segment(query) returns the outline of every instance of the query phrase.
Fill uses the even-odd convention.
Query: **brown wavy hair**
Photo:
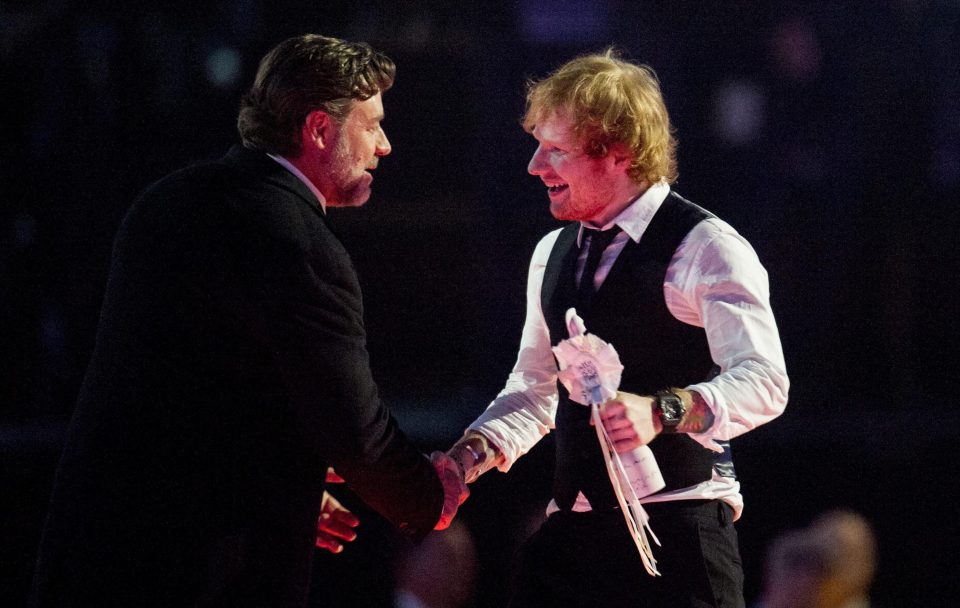
[[[572,120],[574,132],[586,152],[593,157],[606,156],[611,145],[621,144],[634,154],[628,175],[638,184],[646,180],[653,184],[663,179],[672,184],[677,178],[676,148],[677,144],[655,72],[649,66],[632,64],[619,58],[616,51],[611,48],[602,53],[580,56],[570,61],[542,80],[528,82],[525,114],[522,125],[529,133],[538,122],[559,110],[567,112]]]
[[[272,49],[261,61],[252,87],[242,98],[237,125],[244,146],[284,156],[297,156],[301,151],[300,130],[308,114],[315,110],[325,111],[338,125],[343,123],[355,99],[362,101],[389,89],[394,82],[396,67],[391,59],[367,45],[313,34],[306,34],[285,40]]]

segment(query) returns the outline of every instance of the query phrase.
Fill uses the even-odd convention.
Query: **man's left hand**
[[[623,453],[649,443],[653,440],[662,429],[659,419],[654,413],[656,405],[654,398],[622,392],[618,392],[614,398],[604,403],[600,410],[601,420],[617,452]]]
[[[358,536],[353,528],[359,525],[360,521],[356,516],[344,507],[331,495],[325,491],[322,499],[320,516],[317,525],[316,547],[324,549],[336,554],[342,552],[344,547],[343,543],[352,541]]]

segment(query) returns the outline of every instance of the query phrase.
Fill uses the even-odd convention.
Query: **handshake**
[[[444,496],[443,507],[440,518],[433,530],[444,530],[451,525],[459,507],[468,497],[470,492],[466,484],[466,473],[462,465],[445,453],[436,450],[429,457],[443,486]]]
[[[444,493],[443,509],[434,530],[444,530],[452,524],[460,505],[464,503],[470,494],[467,483],[475,480],[484,472],[498,463],[501,458],[501,452],[480,433],[469,432],[447,452],[434,451],[430,456],[430,460],[441,482]],[[328,493],[324,492],[317,528],[316,546],[332,553],[340,553],[344,548],[344,543],[353,541],[357,536],[355,529],[360,523],[359,519]],[[327,473],[327,483],[343,483],[343,479],[331,468]]]
[[[440,519],[434,529],[443,530],[450,526],[457,512],[458,507],[467,499],[470,493],[466,484],[474,481],[485,472],[502,461],[502,452],[480,432],[469,431],[445,453],[437,451],[432,453],[430,459],[441,481],[444,491],[444,504]]]

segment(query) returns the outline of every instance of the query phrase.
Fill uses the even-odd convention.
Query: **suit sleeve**
[[[345,249],[328,231],[307,250],[289,256],[280,264],[272,265],[277,274],[267,279],[262,312],[274,355],[301,424],[322,453],[364,501],[416,540],[429,532],[438,521],[443,502],[442,486],[429,461],[410,443],[380,399],[371,373],[362,318],[362,304],[358,281]]]

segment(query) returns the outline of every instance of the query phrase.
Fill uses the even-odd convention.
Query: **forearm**
[[[464,432],[477,432],[483,435],[500,450],[502,457],[496,464],[502,472],[507,472],[515,461],[527,452],[552,430],[557,404],[556,380],[549,395],[542,394],[536,387],[529,387],[526,391],[511,392],[506,388]]]
[[[697,393],[716,415],[713,424],[708,430],[710,436],[717,440],[729,440],[741,435],[776,418],[784,411],[788,399],[789,379],[781,367],[770,361],[750,360],[738,363],[719,376],[709,381],[688,386],[687,390]]]
[[[714,413],[698,392],[675,388],[671,391],[679,396],[684,406],[685,412],[676,428],[679,433],[704,433],[711,429],[715,420]]]
[[[662,433],[687,433],[693,435],[703,434],[710,429],[714,422],[714,414],[708,405],[697,392],[676,388],[672,388],[653,395],[642,395],[620,392],[601,407],[600,416],[609,437],[618,452],[628,451],[649,443]],[[719,447],[705,445],[710,450],[721,451]]]

